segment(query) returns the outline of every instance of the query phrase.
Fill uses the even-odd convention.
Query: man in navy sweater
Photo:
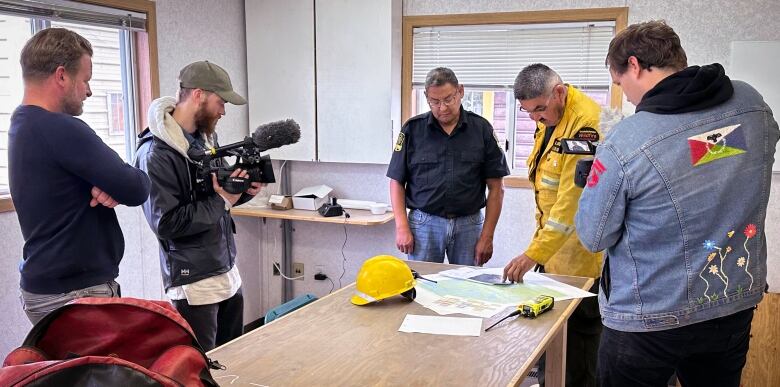
[[[24,46],[20,58],[25,89],[22,104],[13,112],[9,133],[9,168],[10,190],[25,242],[22,261],[19,266],[21,274],[21,295],[25,312],[33,324],[58,307],[78,297],[119,297],[119,286],[115,281],[124,249],[123,235],[113,208],[119,204],[138,207],[148,198],[150,183],[145,173],[127,164],[84,122],[74,117],[83,113],[83,101],[92,94],[89,85],[92,74],[92,47],[88,41],[74,32],[60,28],[50,28],[36,33]]]

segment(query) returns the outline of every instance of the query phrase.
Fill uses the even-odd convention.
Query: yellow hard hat
[[[405,262],[398,258],[387,255],[380,255],[369,259],[364,262],[357,276],[356,283],[356,292],[351,299],[351,302],[356,305],[363,305],[401,294],[413,301],[416,294],[414,287],[415,281],[411,270]]]

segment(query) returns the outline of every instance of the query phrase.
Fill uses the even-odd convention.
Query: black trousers
[[[598,297],[583,298],[568,320],[567,331],[566,356],[566,386],[577,387],[596,387],[597,356],[599,348],[600,336],[603,328],[599,310]],[[540,386],[545,386],[546,353],[540,359],[538,363],[538,378]],[[594,285],[588,291],[598,294],[599,280],[595,279]]]
[[[729,386],[738,387],[748,351],[751,325],[754,307],[731,315],[674,329],[650,332],[622,332],[605,327],[602,337],[598,357],[598,378],[600,386],[666,386],[671,376],[675,371],[682,386]]]
[[[177,310],[191,326],[198,341],[205,351],[210,350],[240,336],[243,332],[243,297],[242,292],[240,288],[235,295],[228,299],[216,304],[196,305],[190,305],[186,300],[173,300],[172,303]]]

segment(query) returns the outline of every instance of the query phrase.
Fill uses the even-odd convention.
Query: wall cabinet
[[[302,137],[298,144],[282,147],[269,153],[276,159],[355,163],[388,163],[390,158],[395,134],[400,130],[401,0],[309,0],[303,1],[262,0],[246,2],[247,55],[249,120],[251,130],[263,123],[291,117],[301,125]]]

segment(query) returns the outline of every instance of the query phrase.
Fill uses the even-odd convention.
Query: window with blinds
[[[412,68],[412,116],[430,110],[423,95],[425,78],[428,71],[438,66],[449,67],[454,71],[466,91],[463,101],[464,108],[481,115],[492,123],[500,142],[504,143],[508,158],[514,174],[521,174],[525,172],[527,158],[531,151],[536,125],[525,112],[521,112],[514,98],[512,90],[515,78],[522,68],[533,63],[544,63],[559,73],[564,82],[583,90],[603,106],[609,106],[610,75],[604,64],[609,43],[615,33],[615,22],[580,22],[566,23],[418,27],[413,29]]]
[[[15,108],[21,103],[24,91],[19,62],[22,47],[33,34],[45,28],[54,27],[67,28],[80,34],[91,43],[94,53],[92,57],[93,72],[90,84],[92,95],[84,101],[84,111],[78,118],[84,121],[113,149],[126,160],[131,160],[135,149],[136,130],[142,125],[139,112],[146,109],[141,102],[140,82],[146,87],[144,98],[150,100],[148,80],[137,75],[141,66],[150,67],[137,59],[136,37],[143,33],[145,39],[146,19],[145,14],[76,2],[56,0],[21,1],[17,0],[0,0],[0,195],[8,193],[8,132],[11,116]],[[143,55],[148,58],[148,53],[144,50]]]

